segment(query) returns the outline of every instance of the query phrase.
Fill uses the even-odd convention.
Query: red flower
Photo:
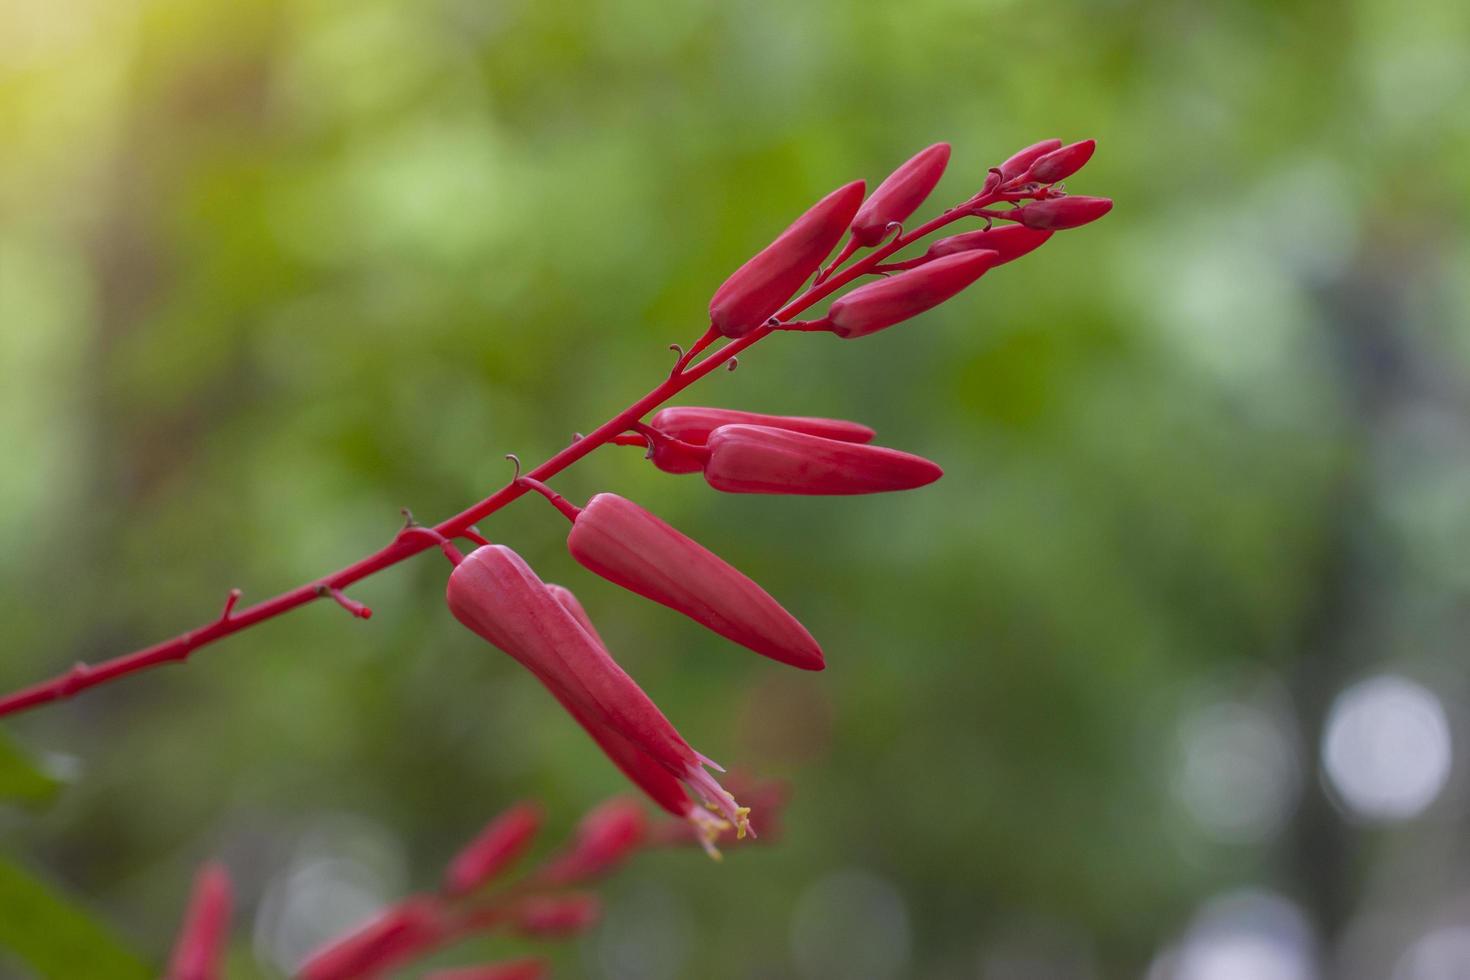
[[[442,918],[437,903],[427,897],[419,896],[405,900],[381,913],[356,930],[313,953],[298,971],[297,980],[360,980],[377,976],[435,946],[450,932]]]
[[[815,204],[763,250],[745,263],[721,285],[712,298],[709,309],[712,325],[726,337],[741,337],[765,324],[820,266],[823,260],[841,238],[862,201],[865,187],[864,181],[854,181],[832,192]]]
[[[720,426],[734,424],[758,425],[800,432],[846,442],[867,443],[876,435],[873,429],[855,422],[826,418],[771,415],[730,409],[686,406],[664,408],[653,415],[649,421],[652,427],[673,438],[696,444],[704,444],[712,431]]]
[[[940,142],[921,151],[898,168],[883,181],[858,211],[851,224],[851,233],[854,241],[863,246],[874,246],[884,238],[890,223],[901,223],[920,206],[940,180],[950,157],[950,143]]]
[[[525,900],[512,913],[512,926],[521,934],[537,938],[562,938],[578,934],[593,926],[601,915],[600,901],[592,894],[574,893],[560,896],[538,896]]]
[[[576,516],[567,546],[575,559],[590,570],[623,587],[676,610],[728,638],[770,658],[805,669],[820,670],[824,665],[821,649],[805,628],[756,583],[697,543],[636,504],[616,494],[604,493],[594,496]]]
[[[1096,220],[1109,212],[1113,205],[1112,199],[1072,195],[1050,198],[1024,205],[1004,214],[1007,218],[1018,221],[1029,228],[1049,230],[1060,230],[1078,227]]]
[[[1005,225],[958,234],[937,240],[927,250],[925,258],[930,259],[969,251],[988,250],[998,253],[995,265],[1007,263],[1027,254],[1046,242],[1051,236],[1052,232],[1029,228],[1022,225]]]
[[[219,980],[223,975],[223,958],[232,906],[232,889],[229,875],[222,864],[213,861],[201,868],[197,875],[182,928],[172,955],[166,980]]]
[[[1034,144],[1019,151],[1003,163],[1000,168],[1003,181],[1010,181],[1025,174],[1034,162],[1046,154],[1062,146],[1060,139],[1048,139]]]
[[[477,837],[454,857],[447,868],[443,887],[446,894],[456,896],[471,892],[492,879],[514,863],[532,842],[542,822],[542,809],[534,803],[524,802],[510,808],[490,822]]]
[[[1092,158],[1096,145],[1094,140],[1089,139],[1071,144],[1052,151],[1039,158],[1030,166],[1030,178],[1041,183],[1052,183],[1067,178],[1082,168]]]
[[[708,440],[708,457],[703,469],[706,481],[717,490],[739,493],[830,495],[861,494],[912,489],[933,482],[943,474],[940,467],[927,459],[892,449],[842,442],[802,433],[752,425],[727,425],[715,430]]]
[[[740,828],[746,824],[747,814],[704,768],[708,759],[693,750],[656,706],[514,551],[501,545],[485,545],[468,555],[451,573],[446,597],[452,613],[466,626],[522,663],[567,706],[575,706],[574,715],[586,728],[608,728],[637,747]]]
[[[828,329],[842,338],[854,338],[868,335],[908,319],[947,300],[975,281],[999,261],[997,253],[988,250],[964,252],[932,260],[916,268],[858,288],[842,296],[832,304],[826,317],[810,325],[812,329]]]

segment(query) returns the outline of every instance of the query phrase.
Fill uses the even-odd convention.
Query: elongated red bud
[[[527,899],[513,910],[512,925],[521,934],[530,937],[552,939],[569,937],[585,931],[596,923],[601,914],[601,904],[595,895],[581,893],[557,896],[539,896]]]
[[[296,974],[297,980],[358,980],[365,977],[377,977],[438,944],[450,932],[435,902],[420,896],[408,899],[386,910],[344,937],[330,941],[309,957]]]
[[[1004,225],[982,230],[967,232],[937,240],[928,248],[926,255],[929,259],[970,251],[989,250],[997,253],[997,265],[1012,261],[1029,253],[1047,241],[1052,233],[1019,225]]]
[[[196,877],[184,922],[171,958],[167,980],[220,980],[223,976],[223,961],[232,904],[232,890],[229,876],[223,865],[213,862],[202,867]]]
[[[605,802],[584,816],[578,827],[574,840],[566,852],[555,858],[537,875],[537,880],[545,885],[562,886],[582,882],[609,872],[643,844],[647,831],[647,818],[642,808],[632,800],[616,798]]]
[[[609,728],[660,764],[700,798],[716,808],[738,827],[744,828],[748,815],[704,768],[707,760],[689,746],[658,708],[514,551],[501,545],[485,545],[475,550],[451,573],[445,596],[452,612],[463,624],[522,663],[565,705],[576,705],[574,716],[582,724]]]
[[[1009,181],[1024,174],[1037,159],[1061,147],[1061,139],[1047,139],[1039,142],[1020,150],[1002,164],[1000,168],[1003,181]]]
[[[1036,229],[1059,230],[1074,228],[1096,220],[1109,212],[1114,204],[1111,199],[1095,197],[1069,195],[1061,197],[1049,198],[1024,205],[1005,214],[1007,218],[1021,222],[1025,226]]]
[[[425,976],[424,980],[545,980],[551,976],[550,966],[545,960],[533,957],[495,963],[436,971]]]
[[[541,824],[542,814],[540,806],[524,801],[512,807],[487,824],[478,836],[452,859],[446,871],[443,888],[446,895],[457,896],[467,894],[491,880],[512,865],[531,844]]]
[[[866,336],[908,319],[945,301],[961,291],[999,262],[997,253],[987,250],[965,252],[939,258],[881,281],[870,283],[842,296],[832,304],[822,324],[840,337],[851,338]]]
[[[715,429],[708,442],[710,456],[703,473],[708,483],[717,490],[735,493],[850,495],[913,489],[935,481],[943,474],[939,466],[921,457],[887,448],[841,442],[807,434],[757,426],[731,425]]]
[[[574,522],[567,544],[573,557],[590,570],[623,587],[676,610],[728,638],[770,658],[805,669],[820,670],[824,665],[821,649],[807,631],[763,589],[726,562],[636,504],[615,494],[603,493],[593,497]]]
[[[855,181],[835,190],[819,201],[763,250],[745,263],[722,284],[712,298],[709,309],[712,324],[726,337],[738,338],[764,325],[819,267],[824,259],[840,239],[862,202],[865,185],[864,181]]]
[[[1052,183],[1067,178],[1081,169],[1091,158],[1095,150],[1095,140],[1089,139],[1071,144],[1052,151],[1039,158],[1031,165],[1030,174],[1032,180],[1042,183]]]
[[[944,172],[951,154],[950,143],[940,142],[921,151],[890,174],[867,199],[858,211],[851,224],[851,236],[861,246],[877,245],[884,237],[891,222],[903,222],[918,208],[934,189]]]
[[[660,410],[649,420],[652,427],[676,439],[695,444],[704,444],[713,430],[723,425],[738,424],[759,425],[805,433],[845,442],[864,443],[871,441],[875,434],[871,428],[852,421],[812,417],[800,417],[772,415],[728,409],[687,406],[677,406]]]

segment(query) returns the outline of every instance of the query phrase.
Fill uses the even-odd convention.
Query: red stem
[[[342,589],[420,553],[436,544],[435,536],[448,539],[462,536],[474,525],[524,495],[531,488],[515,480],[474,505],[433,527],[434,537],[408,528],[385,547],[339,570],[237,612],[231,603],[225,614],[210,623],[148,647],[92,666],[81,663],[54,678],[0,697],[0,716],[13,714],[60,699],[126,675],[173,662],[183,662],[198,649]],[[769,335],[777,328],[765,326],[728,343],[692,366],[686,356],[673,374],[613,417],[525,474],[530,479],[545,482],[634,426],[643,416]],[[781,322],[797,315],[865,273],[902,248],[1000,198],[994,191],[981,195],[874,250],[859,261],[806,290],[775,316]],[[693,354],[715,339],[707,332],[695,346]]]

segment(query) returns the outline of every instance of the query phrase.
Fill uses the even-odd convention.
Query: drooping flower
[[[704,767],[709,760],[692,749],[653,702],[516,553],[503,545],[484,545],[467,556],[452,572],[445,594],[451,611],[463,624],[522,663],[565,704],[577,706],[574,715],[585,724],[613,730],[667,770],[702,801],[714,807],[734,825],[745,828],[748,814]]]
[[[723,636],[775,660],[809,670],[821,670],[824,665],[821,649],[805,628],[758,585],[722,559],[633,502],[613,493],[596,494],[584,508],[577,508],[537,481],[524,481],[557,505],[573,522],[567,549],[581,565],[614,583],[682,613]]]

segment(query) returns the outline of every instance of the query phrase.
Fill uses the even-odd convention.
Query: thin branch
[[[366,607],[345,597],[341,590],[441,543],[460,536],[476,541],[475,525],[527,493],[530,486],[513,481],[470,507],[432,527],[432,534],[418,533],[429,529],[416,526],[405,527],[387,546],[335,572],[241,610],[234,609],[239,596],[233,591],[221,616],[206,625],[148,647],[93,665],[80,663],[57,677],[0,697],[0,717],[66,698],[119,677],[175,662],[183,662],[195,651],[318,599],[328,597],[363,619],[370,615]],[[885,259],[914,242],[1002,197],[990,190],[882,246],[840,272],[832,273],[788,304],[765,326],[727,344],[695,363],[690,362],[717,338],[707,331],[682,358],[671,375],[625,409],[525,474],[530,480],[546,482],[603,445],[611,444],[651,411],[723,365],[734,367],[736,356],[777,330],[780,325],[870,271]]]

